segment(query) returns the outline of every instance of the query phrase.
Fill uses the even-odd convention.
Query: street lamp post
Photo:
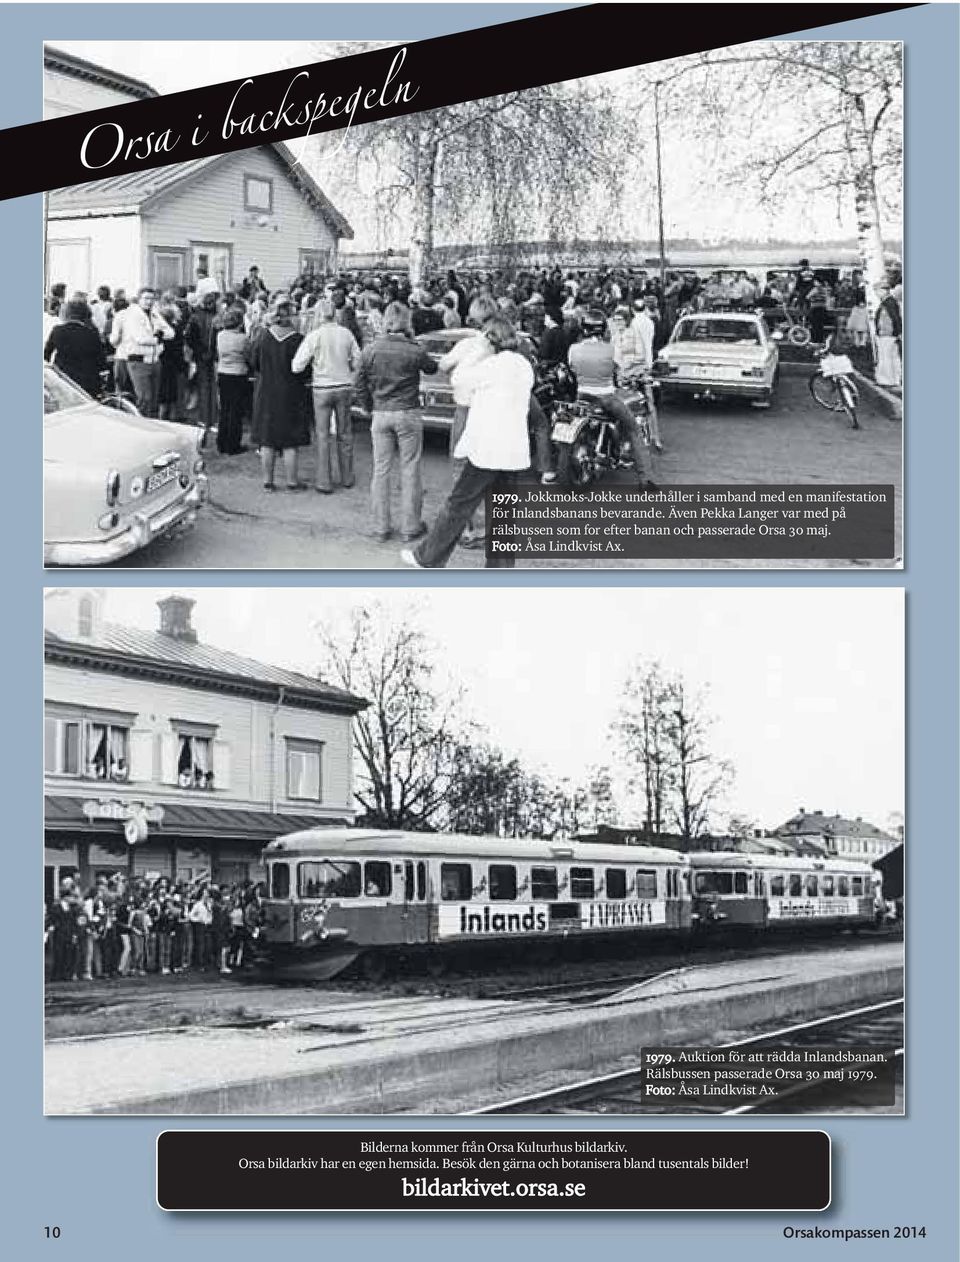
[[[662,81],[656,80],[654,86],[655,137],[658,211],[659,268],[661,296],[665,290],[665,251],[662,172],[660,110],[659,96]]]

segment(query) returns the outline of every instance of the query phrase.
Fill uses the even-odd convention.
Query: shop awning
[[[164,838],[269,840],[286,833],[322,826],[337,827],[349,826],[351,821],[343,818],[333,819],[304,814],[294,814],[177,802],[162,804],[163,813],[162,822],[149,824],[150,837],[154,839]],[[123,819],[88,819],[83,810],[84,803],[91,801],[93,795],[84,797],[45,795],[45,829],[55,832],[116,833],[123,835]]]

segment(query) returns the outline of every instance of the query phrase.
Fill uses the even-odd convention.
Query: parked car
[[[661,350],[653,366],[654,375],[665,397],[680,393],[707,399],[727,396],[748,399],[757,407],[769,407],[778,382],[779,372],[779,352],[777,343],[761,316],[754,312],[704,312],[686,314],[679,319],[668,342]]]
[[[449,374],[439,370],[435,375],[421,374],[420,401],[425,425],[445,428],[452,425],[455,407]],[[477,335],[475,330],[462,328],[433,331],[419,335],[417,341],[437,360],[448,353],[461,339]],[[522,350],[532,358],[536,358],[532,340],[528,335],[521,333]]]
[[[199,448],[202,430],[144,417],[129,403],[110,407],[93,399],[53,365],[43,365],[44,428],[44,563],[51,565],[97,565],[119,560],[160,536],[193,523],[208,489]]]

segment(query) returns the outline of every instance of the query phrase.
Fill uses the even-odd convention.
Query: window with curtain
[[[212,737],[181,733],[179,737],[179,748],[177,768],[178,787],[203,790],[211,790],[214,786],[214,771],[212,753]]]

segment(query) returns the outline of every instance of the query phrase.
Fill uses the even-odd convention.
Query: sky
[[[446,678],[466,685],[468,713],[486,725],[506,750],[554,776],[582,780],[588,767],[612,763],[606,737],[629,665],[638,655],[657,660],[696,687],[709,686],[716,752],[734,762],[738,776],[726,807],[773,829],[802,806],[869,820],[881,827],[904,805],[904,654],[903,593],[893,589],[791,588],[449,588],[432,590],[319,588],[176,588],[195,599],[194,623],[202,642],[313,675],[319,656],[314,628],[318,620],[343,621],[351,606],[374,600],[414,618],[437,644],[435,662]],[[170,588],[108,589],[105,619],[149,629],[158,627],[156,603]]]
[[[839,216],[837,198],[831,193],[782,198],[774,208],[759,205],[754,189],[741,181],[717,181],[715,175],[717,156],[711,143],[689,143],[670,114],[682,109],[684,82],[682,77],[664,93],[663,153],[665,225],[666,237],[694,237],[707,244],[730,236],[751,239],[784,238],[807,242],[854,235],[852,199],[843,199]],[[78,41],[49,39],[50,45],[143,80],[163,94],[314,62],[321,41],[218,41],[214,48],[201,41]],[[315,170],[313,159],[306,163],[357,232],[349,248],[358,251],[407,246],[402,231],[393,228],[390,241],[379,237],[370,197],[357,189],[341,158]],[[637,149],[647,176],[628,179],[621,208],[623,235],[649,240],[656,239],[656,202],[652,171],[653,102],[645,99],[635,106]],[[756,156],[757,140],[749,126],[723,140],[736,167]],[[583,204],[583,235],[592,236],[609,220],[610,210],[599,189],[591,205]],[[789,109],[780,116],[773,112],[764,119],[765,136],[792,139],[799,125]],[[403,42],[403,16],[398,11],[392,28],[382,32],[383,43]],[[630,70],[603,76],[619,90],[629,91]]]

